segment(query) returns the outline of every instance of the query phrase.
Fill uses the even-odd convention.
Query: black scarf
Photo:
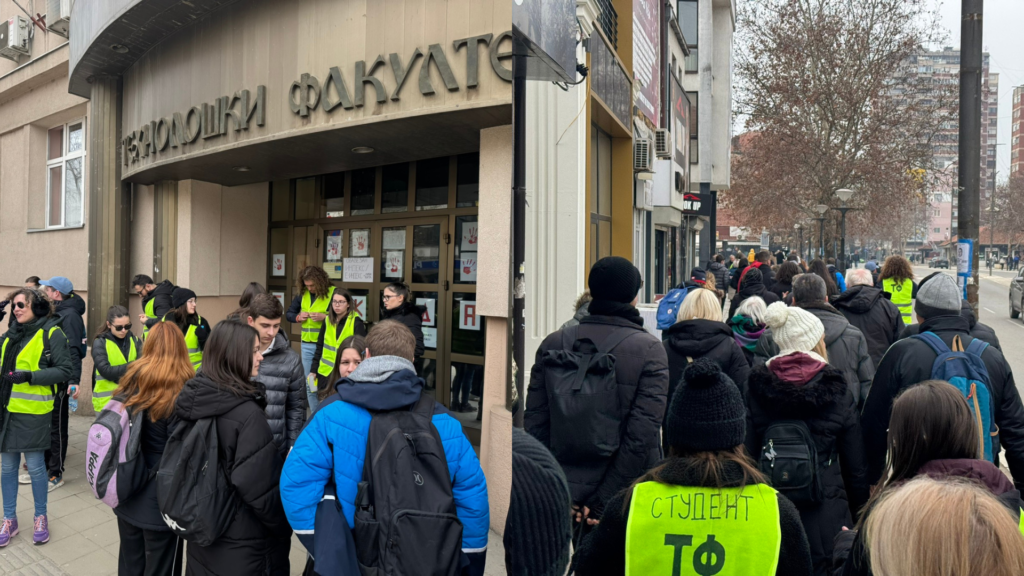
[[[591,316],[610,316],[623,318],[632,322],[642,327],[644,321],[640,313],[635,307],[628,303],[623,303],[606,300],[595,300],[590,302],[589,311]]]

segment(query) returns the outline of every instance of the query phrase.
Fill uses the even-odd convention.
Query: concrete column
[[[153,220],[153,258],[152,267],[154,281],[158,283],[166,279],[177,284],[178,204],[178,181],[160,181],[155,184],[153,198],[154,211]]]
[[[89,204],[88,221],[88,319],[87,334],[96,334],[111,305],[128,305],[128,284],[131,278],[129,266],[130,248],[130,185],[121,182],[121,84],[119,78],[97,77],[91,84],[91,112],[89,134],[88,175]]]

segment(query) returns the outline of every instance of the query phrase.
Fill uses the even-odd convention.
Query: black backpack
[[[447,462],[441,439],[431,420],[435,402],[431,396],[423,394],[412,409],[374,413],[370,424],[362,478],[358,485],[353,529],[360,570],[364,576],[456,576],[460,570],[463,528],[457,514]]]
[[[815,504],[822,501],[822,490],[818,468],[818,454],[812,435],[805,422],[801,420],[782,420],[769,425],[763,436],[763,444],[759,461],[759,468],[767,478],[771,486],[796,504]]]
[[[204,418],[194,422],[184,421],[175,428],[167,442],[156,477],[158,506],[164,521],[172,531],[192,544],[208,546],[214,542],[228,529],[240,506],[239,495],[230,482],[219,453],[219,442],[215,418]]]
[[[543,371],[550,412],[550,450],[559,462],[565,464],[585,463],[597,458],[609,458],[619,447],[621,417],[615,366],[617,359],[609,352],[628,338],[641,332],[624,328],[614,331],[598,346],[589,338],[578,338],[579,325],[562,330],[562,348],[545,352],[540,360]]]

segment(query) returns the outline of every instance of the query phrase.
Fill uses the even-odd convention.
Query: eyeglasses
[[[15,302],[13,306],[19,309],[24,309],[28,307],[28,306],[29,305],[24,302]]]
[[[133,324],[129,323],[125,325],[114,325],[110,328],[115,331],[119,331],[130,330]]]
[[[387,302],[391,300],[392,298],[396,298],[398,296],[393,296],[385,294],[385,295],[382,296],[382,300],[385,302]]]

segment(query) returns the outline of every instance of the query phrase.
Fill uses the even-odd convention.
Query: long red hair
[[[170,416],[173,412],[176,400],[186,381],[194,377],[195,373],[185,344],[184,335],[178,326],[172,322],[159,322],[150,329],[144,345],[142,357],[130,364],[126,373],[121,379],[115,394],[127,397],[125,405],[136,409],[147,410],[151,421],[156,421]]]

